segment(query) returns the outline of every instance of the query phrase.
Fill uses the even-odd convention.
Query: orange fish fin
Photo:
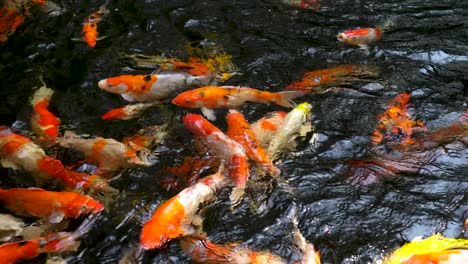
[[[296,104],[293,100],[294,99],[305,95],[305,93],[301,91],[283,91],[278,93],[279,97],[279,100],[276,102],[275,103],[281,106],[288,108],[293,108],[297,105]]]

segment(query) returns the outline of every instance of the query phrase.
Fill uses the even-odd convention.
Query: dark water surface
[[[397,94],[406,91],[411,94],[410,111],[430,129],[447,126],[468,109],[468,1],[326,1],[322,1],[320,12],[287,6],[278,0],[161,1],[156,0],[110,1],[108,6],[110,13],[99,24],[100,35],[108,36],[93,49],[71,39],[80,37],[83,18],[97,10],[102,3],[98,1],[55,1],[65,9],[62,15],[50,17],[37,12],[0,50],[1,97],[0,106],[1,124],[10,125],[17,120],[27,122],[31,110],[27,103],[42,74],[47,85],[56,91],[50,109],[60,117],[62,124],[80,134],[88,134],[121,139],[145,126],[171,121],[176,126],[170,136],[170,143],[155,150],[161,159],[155,166],[129,170],[111,184],[124,194],[111,203],[107,212],[100,215],[95,227],[83,240],[79,252],[65,255],[70,263],[117,263],[125,249],[136,246],[142,225],[160,203],[175,194],[161,189],[157,175],[164,165],[171,166],[192,150],[191,136],[180,124],[180,116],[191,111],[169,105],[173,120],[156,109],[138,120],[111,122],[101,121],[100,116],[110,109],[126,103],[119,96],[102,91],[96,85],[100,79],[127,73],[148,73],[148,71],[133,71],[118,58],[125,54],[139,53],[149,55],[164,54],[170,57],[188,58],[187,43],[208,40],[224,48],[231,55],[241,74],[233,77],[226,84],[278,91],[291,82],[299,79],[304,72],[344,64],[364,64],[382,66],[382,76],[370,85],[365,82],[354,82],[343,90],[305,97],[313,106],[313,119],[318,139],[316,143],[305,142],[299,145],[297,151],[283,157],[278,164],[293,190],[287,190],[273,184],[271,194],[265,191],[266,209],[258,212],[252,211],[247,198],[232,213],[229,209],[229,190],[221,191],[218,200],[207,208],[204,229],[215,243],[239,241],[255,249],[267,249],[287,259],[292,259],[291,226],[280,221],[294,200],[298,206],[299,227],[307,239],[319,250],[323,263],[369,263],[417,236],[428,236],[438,232],[450,237],[462,237],[463,223],[468,216],[468,150],[466,141],[454,140],[438,148],[419,152],[409,161],[400,161],[401,172],[391,177],[380,175],[367,179],[345,176],[344,165],[351,160],[372,158],[370,138],[377,121],[376,115],[384,111],[389,101]],[[344,45],[335,39],[338,32],[359,27],[376,27],[387,19],[391,19],[395,24],[368,54],[356,47]],[[145,252],[143,263],[192,263],[175,240],[166,249]],[[280,107],[249,104],[240,109],[251,122]],[[224,110],[219,110],[216,124],[225,129]]]

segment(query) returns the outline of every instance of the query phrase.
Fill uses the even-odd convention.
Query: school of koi
[[[199,108],[205,117],[191,113],[184,115],[180,121],[193,136],[195,156],[185,157],[182,166],[165,167],[162,173],[177,175],[177,179],[160,184],[165,188],[182,190],[176,195],[159,205],[141,229],[140,244],[134,251],[161,249],[171,240],[179,239],[181,247],[197,263],[289,263],[285,259],[268,251],[256,251],[236,243],[221,245],[210,242],[203,230],[202,206],[215,199],[218,189],[231,187],[231,211],[244,199],[247,186],[256,184],[249,179],[267,177],[282,182],[281,159],[312,134],[312,105],[306,102],[297,105],[294,100],[306,101],[308,95],[327,92],[328,88],[380,75],[379,68],[362,65],[344,65],[305,73],[302,79],[289,84],[283,91],[275,93],[246,87],[218,86],[236,72],[214,56],[211,62],[193,57],[186,62],[178,59],[160,57],[157,72],[140,75],[123,75],[102,79],[96,86],[108,92],[121,95],[123,99],[133,104],[111,110],[101,116],[102,120],[127,120],[142,117],[146,112],[168,103],[187,108]],[[0,264],[35,258],[40,254],[74,251],[79,247],[78,239],[91,229],[89,219],[98,217],[108,203],[99,193],[105,196],[119,194],[110,184],[112,177],[129,168],[153,166],[157,157],[152,150],[170,136],[171,132],[164,126],[150,126],[120,141],[110,138],[81,136],[65,129],[59,118],[47,109],[54,92],[41,80],[43,85],[34,91],[30,101],[32,111],[29,125],[32,132],[16,131],[6,126],[0,127],[0,157],[2,167],[28,172],[34,179],[37,186],[66,191],[48,191],[37,188],[22,188],[0,189],[0,202],[15,215],[40,218],[34,225],[53,224],[90,215],[76,231],[48,232],[44,229],[34,237],[18,234],[0,246]],[[419,120],[414,119],[407,109],[411,99],[409,93],[400,93],[389,103],[386,111],[377,115],[378,123],[373,133],[372,142],[375,156],[368,160],[351,161],[344,167],[343,174],[350,178],[356,175],[394,175],[406,169],[404,163],[416,159],[419,152],[441,145],[454,139],[466,140],[468,136],[468,111],[464,112],[451,126],[430,130]],[[384,258],[382,263],[468,263],[468,240],[445,238],[437,234],[425,240],[413,242]],[[320,244],[316,247],[305,239],[298,228],[294,205],[286,216],[293,226],[293,240],[300,256],[294,263],[320,263]],[[386,27],[350,30],[337,34],[338,41],[359,46],[368,52],[369,46],[380,39]],[[275,104],[285,108],[293,108],[288,112],[271,112],[251,124],[237,108],[247,103]],[[107,12],[107,1],[99,10],[85,19],[81,36],[91,49],[98,42],[97,24]],[[22,18],[14,15],[13,9],[1,8],[0,13],[0,41],[5,42],[22,22]],[[65,165],[53,156],[61,149],[72,149],[83,154],[86,159],[71,165]],[[208,120],[216,120],[217,108],[230,109],[226,117],[227,129],[225,133]],[[315,9],[319,8],[319,1],[301,1],[293,4],[300,7]],[[401,158],[389,158],[388,150],[400,152]],[[31,1],[26,5],[37,4],[44,5],[47,1]],[[212,173],[205,177],[204,169]]]

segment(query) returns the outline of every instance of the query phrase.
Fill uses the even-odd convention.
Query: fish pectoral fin
[[[211,121],[217,120],[216,119],[216,115],[215,117],[214,110],[212,109],[210,109],[203,107],[202,106],[201,111],[206,118]]]
[[[65,214],[59,211],[55,211],[48,217],[48,221],[51,223],[57,223],[61,222],[64,218]]]
[[[108,37],[106,36],[101,36],[99,37],[95,40],[99,41],[104,39]]]
[[[72,41],[83,42],[87,42],[83,39],[81,38],[71,38]]]

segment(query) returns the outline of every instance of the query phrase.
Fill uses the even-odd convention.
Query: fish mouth
[[[344,39],[344,35],[345,34],[341,33],[337,35],[337,39],[340,41],[343,41]]]

